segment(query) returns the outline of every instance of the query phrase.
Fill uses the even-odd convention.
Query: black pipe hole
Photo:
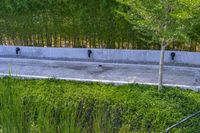
[[[176,54],[177,53],[173,52],[171,54],[171,60],[174,61],[175,59]]]
[[[21,49],[18,47],[16,49],[16,54],[18,55]]]
[[[92,53],[92,50],[88,50],[88,58],[90,58]]]

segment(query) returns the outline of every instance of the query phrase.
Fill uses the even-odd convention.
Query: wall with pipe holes
[[[75,60],[95,61],[114,62],[125,62],[129,63],[133,62],[154,63],[158,63],[160,59],[160,51],[154,50],[125,50],[103,49],[99,49],[77,48],[51,48],[35,47],[13,46],[0,46],[0,56],[3,57],[13,57],[34,58],[39,58],[54,59]],[[200,65],[200,53],[198,52],[170,51],[166,51],[165,54],[165,62],[168,63],[176,63],[185,64],[196,65]]]

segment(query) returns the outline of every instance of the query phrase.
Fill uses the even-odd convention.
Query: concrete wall
[[[152,50],[123,50],[103,49],[92,49],[91,48],[92,52],[91,58],[88,58],[88,52],[86,52],[90,49],[84,48],[45,48],[33,47],[13,46],[0,46],[0,56],[14,57],[18,57],[39,58],[46,58],[57,59],[84,60],[96,61],[127,62],[137,62],[154,63],[158,63],[159,61],[160,55],[160,51]],[[176,52],[175,63],[187,64],[196,65],[200,65],[200,53],[198,52],[190,52],[170,51],[166,51],[165,56],[165,62],[168,63],[174,62],[171,59],[171,52]],[[21,49],[18,56],[17,54],[16,56],[16,48],[18,47]]]

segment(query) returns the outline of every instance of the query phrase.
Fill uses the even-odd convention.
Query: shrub
[[[148,132],[162,132],[168,127],[186,117],[194,113],[200,109],[200,93],[187,90],[182,90],[178,88],[166,88],[161,91],[157,91],[157,87],[153,86],[137,85],[130,85],[116,86],[109,84],[87,83],[73,82],[49,79],[50,80],[34,80],[6,78],[2,78],[0,81],[0,130],[6,133],[30,133],[66,133],[64,132],[74,133],[82,132],[93,133],[105,132],[105,133]],[[199,118],[196,118],[182,125],[173,131],[177,132],[192,132],[200,130]],[[192,125],[187,125],[191,123],[192,121]]]

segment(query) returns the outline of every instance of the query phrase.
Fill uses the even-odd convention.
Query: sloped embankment
[[[200,95],[199,93],[187,90],[183,90],[176,88],[167,88],[161,91],[157,91],[157,87],[153,86],[135,85],[131,85],[117,86],[93,83],[88,83],[72,82],[56,80],[26,80],[7,78],[2,78],[0,81],[0,130],[6,133],[8,132],[17,133],[23,132],[42,133],[46,132],[49,133],[76,133],[80,132],[97,133],[101,132],[108,133],[114,133],[121,132],[119,133],[136,132],[155,132],[157,133],[162,131],[173,124],[199,110],[200,110]],[[199,122],[200,118],[195,118],[194,120],[190,121],[173,131],[177,132],[192,132],[199,131],[200,124]]]

